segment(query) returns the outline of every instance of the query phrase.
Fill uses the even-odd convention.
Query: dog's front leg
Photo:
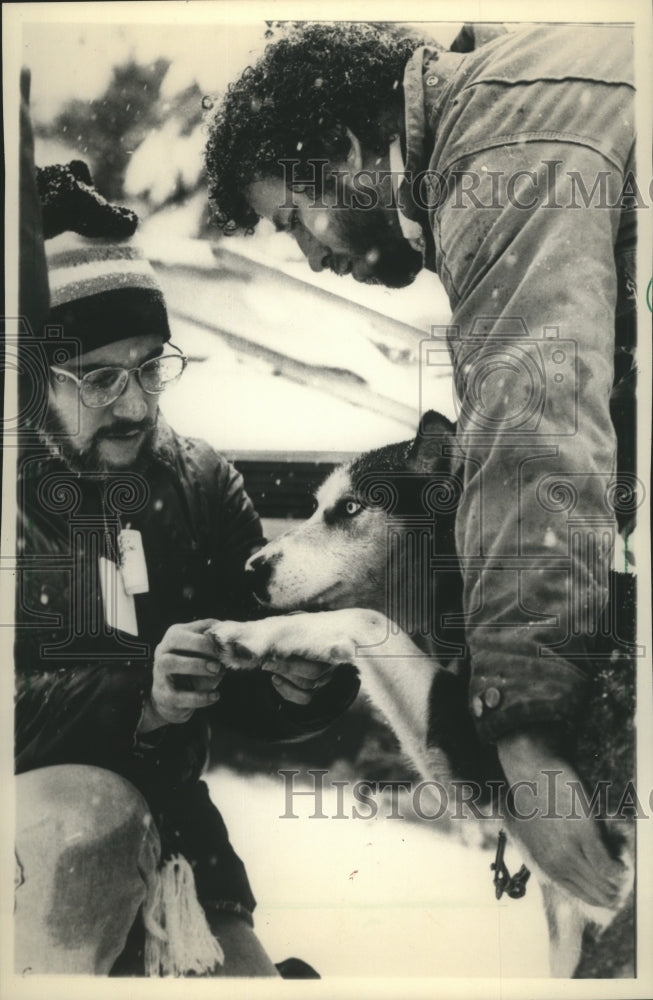
[[[588,921],[574,897],[562,891],[553,883],[543,879],[541,883],[541,888],[549,935],[549,961],[550,973],[553,978],[572,978],[580,957],[583,932]]]
[[[403,750],[423,779],[447,779],[448,767],[444,755],[428,746],[429,709],[431,690],[436,674],[444,670],[433,657],[422,654],[413,641],[383,614],[370,610],[354,608],[312,613],[298,613],[249,622],[221,622],[210,630],[221,661],[225,666],[236,669],[253,669],[270,660],[297,657],[331,664],[352,663],[359,671],[363,690],[382,713],[397,736]]]
[[[429,714],[433,687],[437,682],[438,675],[446,672],[435,657],[423,653],[408,635],[383,614],[362,611],[360,619],[354,619],[352,631],[356,647],[354,663],[359,672],[363,691],[380,711],[397,737],[402,750],[421,778],[427,781],[435,780],[446,784],[451,777],[449,761],[441,750],[429,745]]]

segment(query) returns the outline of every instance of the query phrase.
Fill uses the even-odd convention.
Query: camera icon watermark
[[[35,333],[25,318],[6,320],[8,328],[17,330],[14,334],[7,334],[5,341],[5,372],[14,372],[17,380],[16,406],[0,418],[0,425],[6,444],[11,445],[18,441],[26,442],[38,436],[39,430],[44,424],[49,402],[50,387],[53,377],[50,366],[70,366],[76,374],[76,366],[82,352],[81,343],[77,338],[66,337],[61,325],[48,325]],[[70,417],[71,422],[65,433],[66,438],[79,430],[79,408],[76,429],[74,425],[74,416]],[[50,428],[49,435],[52,441],[57,440],[62,434],[55,428]]]
[[[544,326],[538,335],[533,335],[521,317],[508,318],[478,317],[469,333],[462,337],[458,326],[432,327],[432,336],[420,342],[420,415],[429,409],[429,375],[434,367],[451,368],[452,360],[456,391],[454,401],[456,416],[466,434],[494,437],[498,434],[507,439],[529,436],[551,436],[553,426],[556,438],[574,436],[578,431],[578,346],[573,339],[561,337],[558,326]]]

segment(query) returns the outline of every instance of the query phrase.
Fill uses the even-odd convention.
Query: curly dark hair
[[[350,146],[345,130],[348,126],[365,146],[381,153],[386,150],[403,100],[402,80],[404,68],[413,51],[426,41],[395,25],[364,23],[308,23],[294,23],[283,37],[268,45],[261,59],[230,86],[211,120],[205,155],[210,200],[217,222],[227,231],[240,227],[253,230],[259,218],[248,203],[245,192],[252,181],[261,176],[282,175],[278,160],[292,157],[301,161],[297,171],[311,159],[345,159]]]

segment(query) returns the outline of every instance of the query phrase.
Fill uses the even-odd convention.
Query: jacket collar
[[[411,187],[413,179],[428,168],[433,148],[437,120],[446,90],[452,79],[462,66],[466,55],[460,53],[446,52],[427,46],[423,46],[415,50],[405,69],[403,81],[405,109],[405,162],[404,175],[399,185],[400,215],[420,224],[424,239],[424,266],[434,270],[434,251],[427,213],[412,200]]]
[[[152,446],[152,458],[170,467],[174,467],[177,448],[177,436],[165,419],[159,409],[156,428]]]
[[[403,84],[405,99],[406,173],[414,175],[427,168],[432,151],[437,118],[445,91],[454,76],[460,69],[466,57],[462,53],[445,52],[423,45],[414,52],[405,69]]]

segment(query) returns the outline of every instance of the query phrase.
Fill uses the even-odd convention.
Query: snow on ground
[[[220,341],[214,334],[207,333],[210,354],[206,361],[191,362],[180,382],[161,397],[161,409],[169,423],[181,434],[201,437],[218,450],[236,452],[267,450],[280,451],[362,451],[394,441],[404,440],[414,434],[414,427],[351,404],[313,387],[296,383],[282,376],[274,376],[272,365],[241,354]],[[191,356],[198,347],[198,330],[189,324],[176,320],[173,341]]]
[[[353,314],[343,298],[322,304],[308,287],[281,289],[272,278],[246,281],[198,266],[166,267],[159,272],[169,306],[173,341],[192,359],[181,381],[161,398],[161,409],[178,432],[203,438],[219,450],[328,451],[363,451],[414,435],[421,407],[438,409],[450,417],[455,416],[449,362],[443,350],[443,368],[420,365],[417,356],[390,361],[371,339],[377,337],[374,316]],[[361,392],[344,376],[326,371],[330,368],[357,374]],[[241,348],[222,338],[217,328],[240,338]],[[419,348],[420,333],[415,330],[414,344]],[[181,313],[198,318],[190,323]],[[278,360],[270,357],[265,351],[274,351]]]
[[[396,290],[379,285],[369,285],[357,282],[350,276],[340,276],[328,270],[312,272],[296,242],[289,234],[276,232],[269,220],[261,220],[253,235],[239,234],[220,239],[216,230],[217,250],[227,247],[253,259],[274,264],[282,271],[306,283],[357,303],[429,334],[433,325],[445,325],[449,321],[450,309],[445,291],[437,276],[432,272],[422,270],[411,285]]]
[[[223,814],[234,846],[245,863],[258,904],[255,916],[257,933],[275,963],[292,955],[308,960],[323,976],[536,977],[547,976],[547,936],[539,889],[532,877],[523,900],[495,899],[490,868],[493,852],[463,846],[457,839],[438,832],[430,823],[387,818],[387,809],[371,820],[351,818],[352,798],[345,788],[344,808],[338,809],[335,790],[325,784],[322,809],[329,819],[308,818],[315,811],[313,795],[293,798],[292,809],[298,819],[280,818],[287,808],[283,778],[244,777],[221,767],[208,776],[211,795]],[[511,871],[522,862],[509,848],[505,858]],[[311,789],[310,779],[306,785],[295,784],[295,789]],[[349,818],[330,818],[339,811]]]
[[[217,265],[213,271],[183,268],[164,268],[160,275],[170,309],[237,335],[263,347],[291,357],[303,364],[353,372],[376,391],[404,401],[408,392],[412,405],[416,392],[416,383],[405,381],[400,361],[393,363],[386,358],[374,341],[385,342],[388,328],[396,327],[371,310],[360,310],[351,306],[347,294],[349,288],[342,288],[339,296],[316,294],[309,285],[289,280],[275,270],[232,273],[229,260],[221,267]],[[416,355],[421,337],[419,330],[410,328],[405,332],[411,342],[402,345],[406,354],[411,350]],[[396,352],[398,346],[394,339],[392,343]]]

